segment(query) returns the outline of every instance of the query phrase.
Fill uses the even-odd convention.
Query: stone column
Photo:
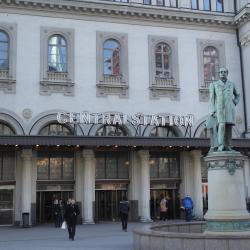
[[[248,158],[246,158],[244,162],[244,176],[246,191],[246,197],[250,197],[250,159]]]
[[[94,207],[95,195],[95,156],[93,150],[83,150],[82,155],[83,155],[84,163],[84,176],[83,197],[83,224],[94,224],[93,211]]]
[[[199,218],[203,218],[203,207],[202,190],[202,186],[201,167],[201,151],[199,150],[193,150],[195,151],[191,151],[191,153],[193,160],[193,169],[194,191],[193,195],[194,207],[194,213],[195,217]]]
[[[149,158],[149,154],[148,150],[141,150],[138,152],[141,160],[141,221],[143,222],[147,222],[151,221],[150,214],[150,171]]]
[[[140,197],[139,186],[140,188],[140,178],[141,174],[140,169],[138,166],[140,165],[138,159],[137,155],[135,151],[131,151],[130,154],[130,165],[129,174],[130,178],[129,191],[130,211],[129,215],[130,217],[129,219],[132,221],[137,221],[139,216],[139,212],[138,201]]]
[[[29,225],[31,225],[31,208],[32,196],[32,192],[31,188],[32,188],[31,180],[32,160],[32,150],[30,149],[23,149],[22,152],[21,156],[23,161],[22,164],[22,213],[29,213]]]
[[[75,157],[76,157],[75,166],[75,197],[81,213],[79,217],[78,215],[79,221],[77,222],[82,223],[83,219],[83,204],[84,204],[83,200],[84,174],[84,168],[82,155],[80,151],[78,152],[76,152]]]

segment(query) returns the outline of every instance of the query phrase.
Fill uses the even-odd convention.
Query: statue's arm
[[[235,85],[234,83],[234,97],[233,101],[236,106],[239,102],[240,98],[240,94],[238,89]]]

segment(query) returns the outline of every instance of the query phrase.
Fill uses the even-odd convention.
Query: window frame
[[[190,0],[190,5],[192,10],[199,10],[199,0]],[[196,4],[197,8],[193,8],[193,1],[196,1]]]
[[[54,93],[62,93],[66,96],[73,96],[74,94],[74,34],[74,29],[63,28],[49,27],[41,27],[40,35],[41,43],[41,49],[40,56],[41,60],[40,67],[40,95],[50,95]],[[55,35],[61,36],[65,39],[67,46],[67,71],[65,72],[49,71],[48,64],[48,55],[49,39]]]
[[[198,73],[199,79],[198,77],[199,91],[199,100],[202,102],[207,102],[208,100],[208,96],[209,86],[205,87],[204,76],[204,72],[203,55],[204,49],[209,46],[215,47],[217,50],[219,54],[219,68],[221,67],[225,67],[226,65],[225,46],[225,41],[221,40],[211,40],[201,39],[197,39],[197,47],[198,65],[197,63],[198,69]]]
[[[203,0],[203,10],[206,11],[211,11],[212,9],[211,0]],[[205,9],[206,3],[206,1],[210,1],[208,2],[209,4],[209,9]]]
[[[158,99],[161,97],[170,97],[171,100],[179,100],[179,94],[180,90],[179,85],[179,79],[178,46],[178,41],[176,37],[154,36],[150,35],[148,36],[149,50],[149,80],[150,98],[153,99]],[[171,51],[171,56],[172,74],[172,79],[163,79],[164,83],[160,85],[157,81],[156,72],[156,66],[155,49],[157,44],[159,44],[160,43],[165,43],[170,47]],[[171,84],[164,84],[166,83],[170,80],[171,80]]]
[[[129,80],[128,73],[128,35],[125,33],[115,33],[96,31],[96,37],[97,41],[96,44],[97,48],[96,49],[97,53],[96,54],[96,81],[97,79],[96,88],[96,93],[97,97],[105,97],[109,95],[117,95],[121,98],[128,98],[129,93],[128,91],[129,85],[128,78]],[[120,45],[120,76],[106,76],[104,73],[104,42],[108,40],[113,40],[117,41]]]
[[[8,62],[8,69],[4,70],[0,70],[0,90],[1,90],[5,93],[15,93],[16,91],[16,70],[17,50],[17,25],[14,23],[4,23],[0,22],[0,31],[2,31],[6,33],[9,39]]]

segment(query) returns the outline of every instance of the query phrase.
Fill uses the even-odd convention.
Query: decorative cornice
[[[169,8],[169,7],[160,8],[157,6],[139,6],[135,4],[128,3],[124,3],[89,1],[46,0],[0,0],[0,11],[5,12],[6,10],[10,10],[18,12],[19,10],[32,11],[38,11],[41,16],[42,12],[63,14],[66,15],[82,16],[82,15],[114,18],[160,22],[177,23],[184,24],[209,26],[234,28],[234,14],[230,13],[219,13],[200,11],[188,9]]]
[[[240,27],[241,26],[247,22],[250,21],[250,4],[247,4],[235,17],[235,21],[234,21],[236,25]]]

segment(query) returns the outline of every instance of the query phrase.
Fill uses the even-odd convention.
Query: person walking
[[[76,229],[76,227],[77,217],[80,213],[79,209],[73,198],[67,205],[66,208],[64,218],[66,221],[69,235],[69,239],[74,240]]]
[[[161,194],[160,209],[160,220],[161,220],[165,221],[167,217],[168,202],[167,198],[162,195]]]
[[[119,206],[119,213],[121,218],[122,224],[122,230],[126,232],[127,232],[127,225],[128,219],[129,207],[129,203],[126,197],[124,196],[122,200],[120,201]]]

